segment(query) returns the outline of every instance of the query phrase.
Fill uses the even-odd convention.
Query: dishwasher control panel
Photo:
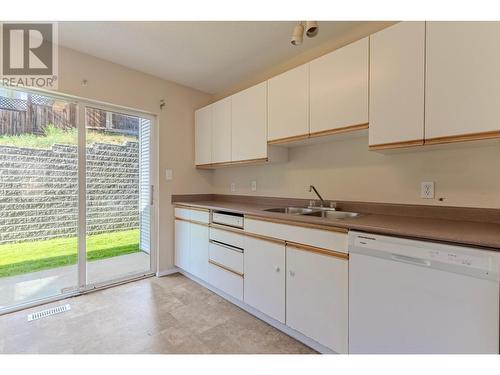
[[[500,275],[500,253],[486,250],[471,248],[463,246],[453,245],[381,235],[369,234],[351,231],[349,234],[349,251],[361,251],[366,254],[387,258],[417,265],[432,267],[436,266],[440,267],[451,268],[457,267],[463,270],[467,269],[474,274],[481,274],[485,276]]]
[[[491,267],[490,262],[488,257],[482,256],[477,256],[469,254],[463,254],[451,251],[442,251],[433,249],[427,252],[429,259],[439,261],[444,263],[448,263],[460,265],[468,267],[484,269],[488,269]]]

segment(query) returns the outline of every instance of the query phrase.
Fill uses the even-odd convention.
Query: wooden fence
[[[58,128],[65,130],[76,127],[77,111],[77,105],[73,103],[69,103],[58,101],[54,101],[50,104],[37,102],[28,97],[28,100],[15,99],[0,97],[0,135],[43,134],[44,126],[51,124]],[[87,107],[85,112],[86,122],[86,127],[92,130],[125,134],[138,134],[140,118],[136,117],[89,107]]]
[[[87,129],[125,134],[129,134],[138,135],[140,118],[136,117],[114,112],[105,111],[96,108],[86,107],[86,125]]]
[[[72,103],[66,103],[65,105],[53,106],[33,104],[28,104],[25,111],[0,109],[0,135],[40,134],[43,134],[43,129],[46,125],[51,124],[58,128],[65,129],[76,127],[76,104]]]

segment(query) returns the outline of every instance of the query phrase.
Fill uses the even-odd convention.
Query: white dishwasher
[[[444,244],[349,231],[349,353],[362,353],[369,354],[382,353],[395,354],[402,353],[425,354],[442,353],[499,353],[499,293],[500,253]]]

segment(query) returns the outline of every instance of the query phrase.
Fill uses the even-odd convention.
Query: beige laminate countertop
[[[372,233],[408,237],[418,239],[439,241],[462,245],[469,245],[489,248],[489,250],[500,251],[500,224],[480,222],[438,219],[396,215],[372,214],[366,213],[355,218],[341,219],[331,219],[307,216],[268,212],[263,210],[277,206],[273,206],[217,201],[197,201],[193,202],[175,202],[175,205],[179,205],[226,211],[275,219],[286,220],[290,222],[307,223],[362,231]]]

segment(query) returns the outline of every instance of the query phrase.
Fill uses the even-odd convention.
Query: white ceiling
[[[365,26],[368,22],[350,22],[324,21],[320,22],[319,34],[313,39],[305,39],[301,46],[295,47],[290,44],[290,38],[295,21],[264,21],[232,22],[166,21],[163,22],[59,22],[59,41],[61,45],[131,68],[213,94],[223,91],[239,82],[242,78],[257,74],[336,38],[343,39]]]

